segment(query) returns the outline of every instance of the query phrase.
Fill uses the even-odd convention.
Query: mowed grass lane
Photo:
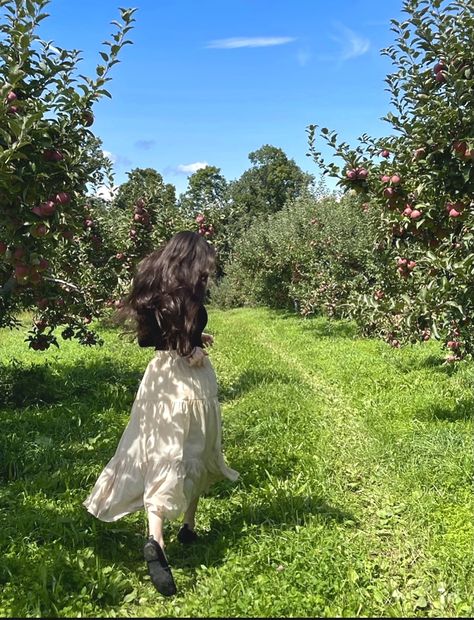
[[[21,334],[1,330],[3,398],[0,420],[1,477],[0,496],[0,613],[7,616],[160,616],[189,617],[392,616],[466,617],[473,613],[472,424],[474,370],[471,362],[446,367],[436,342],[395,351],[379,341],[356,339],[351,324],[300,318],[264,310],[211,311],[209,329],[216,337],[212,358],[219,378],[224,422],[224,447],[228,463],[242,473],[238,484],[220,483],[202,502],[199,521],[203,541],[191,550],[176,543],[177,523],[168,524],[168,552],[180,593],[171,600],[162,599],[150,585],[141,555],[145,522],[142,513],[106,525],[89,517],[80,504],[114,450],[127,420],[137,386],[152,352],[120,340],[115,332],[104,330],[105,347],[88,349],[66,341],[59,352],[33,353],[23,347]]]

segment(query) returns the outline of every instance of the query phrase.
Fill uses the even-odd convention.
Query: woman
[[[236,480],[239,474],[225,465],[221,449],[221,420],[216,377],[204,347],[212,344],[212,336],[202,333],[208,321],[204,303],[209,275],[215,266],[215,252],[205,239],[193,232],[184,231],[176,234],[164,247],[151,253],[139,263],[130,291],[120,312],[123,321],[132,321],[140,346],[154,346],[157,352],[148,365],[141,382],[133,405],[130,419],[114,455],[99,477],[91,493],[84,503],[89,512],[103,521],[114,521],[132,512],[145,508],[148,518],[149,537],[143,549],[152,581],[160,593],[168,597],[177,591],[164,551],[163,527],[165,519],[173,519],[184,514],[183,525],[178,534],[178,540],[184,544],[196,541],[195,515],[199,498],[215,481],[225,478]]]

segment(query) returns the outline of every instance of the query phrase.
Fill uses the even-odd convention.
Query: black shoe
[[[180,543],[185,544],[191,544],[196,542],[199,540],[199,536],[194,531],[190,529],[188,524],[183,524],[178,533],[177,538]]]
[[[170,568],[163,550],[159,544],[150,536],[144,546],[144,558],[148,565],[148,570],[152,581],[157,590],[164,596],[171,596],[175,594],[177,590]]]

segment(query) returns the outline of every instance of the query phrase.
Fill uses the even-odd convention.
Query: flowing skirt
[[[216,481],[226,478],[235,481],[239,474],[226,465],[221,450],[221,416],[217,393],[217,383],[215,373],[208,356],[201,367],[192,366],[174,351],[158,351],[148,364],[134,401],[129,422],[123,433],[115,454],[104,469],[84,504],[88,511],[103,521],[115,521],[128,514],[144,508],[169,519],[176,518],[185,512],[190,502],[203,493]]]

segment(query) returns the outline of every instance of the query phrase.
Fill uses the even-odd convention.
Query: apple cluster
[[[355,167],[357,168],[352,168],[347,170],[346,172],[346,176],[349,181],[362,181],[366,180],[368,176],[368,172],[366,168],[360,167]]]
[[[402,278],[408,278],[415,268],[417,264],[416,261],[410,260],[403,257],[398,257],[397,262],[398,272]]]
[[[214,228],[212,224],[207,224],[205,215],[201,213],[196,216],[195,221],[199,226],[198,230],[199,234],[208,238],[212,237],[214,233]]]

